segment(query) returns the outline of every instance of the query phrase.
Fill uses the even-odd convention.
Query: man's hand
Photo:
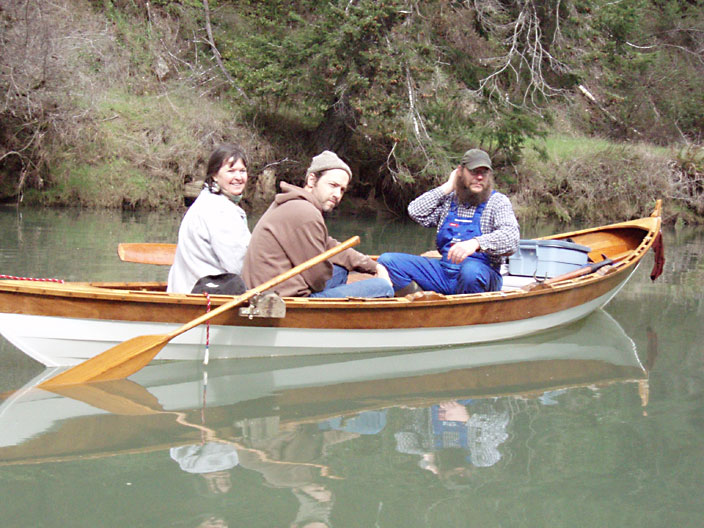
[[[376,265],[376,276],[385,280],[393,287],[393,284],[388,273],[388,272],[384,266],[378,263]]]
[[[455,186],[454,184],[460,170],[462,166],[458,166],[457,168],[452,171],[447,181],[442,185],[442,189],[444,194],[448,194],[453,191]]]
[[[480,249],[479,242],[474,237],[472,239],[456,243],[452,246],[448,252],[448,259],[454,264],[458,264],[464,261],[468,257]]]

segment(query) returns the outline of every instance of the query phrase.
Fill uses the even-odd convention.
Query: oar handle
[[[342,243],[308,260],[256,287],[249,290],[243,294],[209,312],[206,313],[168,334],[169,339],[177,336],[248,300],[258,294],[267,290],[330,258],[347,249],[359,244],[360,240],[359,236],[354,236]]]
[[[571,271],[549,279],[539,282],[537,281],[524,286],[521,288],[524,290],[530,291],[538,287],[544,287],[559,282],[569,280],[593,273],[605,266],[613,264],[622,260],[631,254],[631,252],[625,252],[612,258],[606,258],[598,262],[592,263]]]
[[[588,264],[580,268],[546,280],[541,284],[547,285],[562,281],[580,277],[584,275],[590,274],[596,271],[600,268],[613,263],[613,260],[608,258],[598,262],[589,264]]]

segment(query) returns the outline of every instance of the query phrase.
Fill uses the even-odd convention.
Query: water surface
[[[704,235],[697,230],[667,231],[665,275],[654,283],[649,280],[650,256],[607,309],[571,326],[523,339],[468,348],[335,358],[323,356],[297,359],[151,365],[126,381],[59,394],[22,390],[50,373],[0,337],[0,391],[21,391],[4,394],[0,409],[0,526],[225,526],[280,527],[299,526],[378,527],[477,526],[702,526],[704,479],[704,339],[702,297],[704,278]],[[1,274],[74,280],[165,280],[168,268],[121,263],[115,254],[118,242],[174,241],[181,215],[17,209],[0,207],[0,270]],[[365,253],[393,250],[422,251],[432,246],[433,233],[411,224],[349,218],[330,221],[330,233],[340,240],[359,233]],[[547,232],[547,226],[523,227],[525,238]]]

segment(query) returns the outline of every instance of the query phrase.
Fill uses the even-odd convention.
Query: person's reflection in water
[[[397,452],[420,455],[419,467],[438,475],[446,483],[461,483],[471,476],[471,467],[489,467],[495,465],[502,457],[499,447],[509,437],[506,431],[509,421],[509,415],[507,410],[498,411],[486,402],[477,403],[470,400],[444,402],[427,408],[408,409],[406,425],[395,434]],[[471,414],[466,406],[470,404],[476,407]]]
[[[350,417],[334,417],[319,423],[317,427],[319,431],[323,431],[323,452],[327,446],[364,435],[376,435],[386,426],[386,410],[382,411],[366,411]],[[311,484],[291,491],[298,498],[300,505],[297,517],[290,528],[324,528],[329,527],[329,516],[332,505],[332,492],[319,484]],[[325,523],[319,520],[325,518]]]
[[[348,418],[340,416],[328,419],[318,424],[318,428],[322,430],[338,430],[363,435],[375,435],[382,431],[386,425],[386,409],[379,411],[365,411]]]
[[[312,483],[298,488],[293,488],[292,492],[299,502],[299,507],[296,518],[290,528],[327,528],[331,526],[329,519],[331,513],[333,502],[333,497],[332,492],[320,484],[316,484]]]
[[[188,473],[202,476],[208,495],[222,495],[228,493],[232,488],[232,482],[230,470],[239,464],[239,458],[236,447],[228,443],[215,441],[205,441],[201,443],[174,447],[169,450],[170,457],[179,464],[180,469]],[[228,528],[228,523],[222,518],[216,515],[208,513],[203,515],[195,528]]]
[[[330,517],[334,501],[333,493],[320,478],[336,479],[329,472],[329,468],[320,462],[329,447],[360,436],[358,433],[330,428],[329,423],[322,427],[315,424],[307,424],[297,425],[292,428],[280,428],[277,416],[267,418],[249,419],[240,423],[243,433],[242,443],[245,448],[239,450],[240,466],[259,472],[269,485],[280,488],[289,488],[300,503],[295,520],[291,523],[291,528],[314,528],[331,526]]]
[[[200,444],[187,445],[171,448],[170,453],[171,458],[178,463],[180,468],[186,472],[199,475],[203,478],[210,493],[217,495],[229,492],[232,486],[230,470],[240,462],[236,448],[232,445],[225,443],[211,441]]]

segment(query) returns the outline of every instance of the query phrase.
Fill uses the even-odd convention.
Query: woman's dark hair
[[[214,182],[214,178],[220,169],[227,160],[234,158],[234,161],[241,159],[246,168],[248,164],[246,155],[243,149],[237,145],[226,143],[218,146],[212,153],[208,162],[205,183],[206,186],[211,187]]]

